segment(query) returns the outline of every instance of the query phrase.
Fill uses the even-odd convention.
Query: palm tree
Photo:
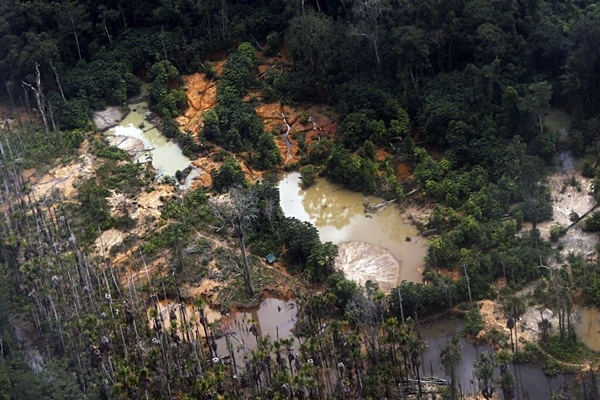
[[[491,399],[493,395],[494,389],[492,384],[493,374],[496,363],[493,355],[487,352],[482,352],[479,357],[475,364],[475,375],[478,379],[482,394],[485,399]]]
[[[512,360],[512,355],[508,351],[502,350],[495,354],[496,361],[500,369],[501,376],[499,381],[503,394],[504,399],[509,400],[515,397],[515,377],[510,373],[509,365]]]
[[[416,375],[418,383],[419,397],[420,399],[422,396],[422,387],[420,377],[421,351],[424,347],[423,341],[414,336],[414,332],[413,335],[409,338],[408,345],[413,371]]]
[[[549,339],[549,334],[552,327],[552,326],[551,322],[542,316],[542,318],[540,322],[538,322],[538,327],[540,331],[542,340],[545,344]]]
[[[462,360],[460,338],[459,334],[455,334],[446,344],[441,350],[440,357],[443,368],[447,375],[449,375],[450,379],[451,400],[455,400],[458,399],[458,393],[457,389],[458,379],[458,368]]]

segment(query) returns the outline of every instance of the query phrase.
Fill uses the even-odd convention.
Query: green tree
[[[217,172],[214,168],[211,172],[212,181],[214,190],[218,192],[224,192],[233,187],[240,186],[246,186],[246,178],[240,164],[234,159],[230,157],[227,157]]]
[[[484,398],[487,399],[492,399],[494,391],[493,384],[493,380],[494,368],[496,367],[496,363],[493,355],[487,352],[484,352],[480,354],[478,359],[475,363],[475,375],[477,378],[479,383],[479,387]]]
[[[173,83],[179,84],[180,77],[179,72],[175,66],[169,60],[163,60],[152,65],[149,71],[149,77],[153,80],[149,88],[150,98],[153,106],[162,117],[169,118],[174,118],[182,111],[187,104],[187,97],[185,93],[182,89],[172,88]]]
[[[281,164],[282,158],[279,149],[275,143],[272,135],[268,133],[264,132],[258,137],[259,138],[254,146],[255,152],[251,154],[249,162],[254,167],[260,170],[267,170]]]

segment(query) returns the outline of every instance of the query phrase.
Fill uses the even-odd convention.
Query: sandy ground
[[[555,173],[548,178],[548,186],[550,186],[553,203],[553,220],[537,224],[541,234],[544,238],[549,239],[550,235],[550,227],[557,224],[568,226],[572,223],[569,218],[570,213],[574,212],[581,216],[596,206],[596,202],[592,195],[590,195],[592,188],[592,180],[581,175],[579,171],[572,170],[565,172]],[[564,247],[561,253],[565,255],[572,251],[576,254],[588,254],[593,251],[598,240],[598,235],[595,233],[587,233],[582,231],[578,224],[569,229],[565,236],[560,239]],[[581,191],[570,184],[573,177],[580,183]],[[531,224],[524,224],[524,229],[531,229]]]
[[[127,198],[123,195],[113,190],[111,194],[107,199],[111,207],[111,215],[118,216],[126,212],[137,222],[135,227],[127,233],[140,236],[154,228],[155,222],[160,218],[161,212],[160,210],[163,204],[161,198],[167,198],[173,196],[175,192],[173,187],[169,185],[164,184],[162,185],[156,185],[151,192],[142,191],[135,199]],[[95,244],[97,251],[108,254],[112,247],[121,244],[127,234],[115,229],[111,229],[102,233],[100,237],[96,239]],[[115,265],[121,265],[129,258],[118,255],[112,260]]]
[[[63,198],[70,199],[76,195],[75,183],[80,180],[90,178],[93,174],[96,161],[92,155],[88,154],[81,154],[76,162],[66,165],[61,165],[52,169],[46,174],[37,180],[33,181],[32,192],[36,200],[41,200],[45,198],[50,197],[55,193],[59,193]]]
[[[113,106],[102,111],[98,111],[94,112],[93,120],[99,130],[102,131],[106,130],[119,124],[119,123],[124,117],[126,113],[122,111],[119,107]]]
[[[383,247],[362,242],[347,242],[338,245],[339,252],[335,262],[335,268],[342,270],[347,278],[363,285],[369,280],[378,283],[381,290],[385,293],[389,293],[393,288],[397,286],[400,270],[400,266],[390,252]]]
[[[128,153],[130,157],[136,157],[141,153],[147,151],[144,144],[142,140],[133,137],[127,136],[111,135],[106,137],[110,145],[113,146],[118,147]]]
[[[518,335],[519,341],[523,340],[537,342],[540,335],[538,327],[538,323],[544,318],[550,321],[553,327],[558,327],[558,316],[550,309],[543,307],[542,308],[530,307],[520,318],[517,322],[518,329]],[[480,332],[477,338],[485,343],[486,339],[486,332],[494,328],[504,333],[510,338],[510,330],[505,326],[508,319],[508,314],[502,305],[490,300],[484,300],[477,303],[479,305],[481,314],[485,323],[486,328]]]
[[[590,195],[592,188],[592,183],[590,179],[581,176],[580,172],[570,167],[549,176],[547,184],[550,188],[553,204],[553,220],[538,224],[541,235],[548,240],[550,236],[550,227],[557,224],[568,226],[572,223],[569,218],[570,212],[575,212],[581,216],[596,206],[596,200]],[[529,307],[517,323],[519,330],[519,340],[539,341],[538,323],[544,318],[550,321],[553,327],[558,327],[558,316],[551,310],[545,307]],[[576,225],[571,227],[566,235],[560,239],[563,249],[561,254],[566,255],[570,252],[587,255],[594,251],[598,238],[597,234],[584,232]],[[507,314],[500,304],[490,301],[485,301],[480,303],[482,307],[481,311],[486,324],[486,331],[494,327],[510,335],[510,332],[506,327]],[[530,295],[536,284],[532,283],[517,294],[522,297]],[[572,177],[580,183],[580,190],[575,186],[571,186]],[[531,224],[524,224],[524,230],[531,229]],[[558,264],[549,267],[557,268]]]

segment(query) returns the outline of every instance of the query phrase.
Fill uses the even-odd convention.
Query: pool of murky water
[[[462,330],[462,321],[456,320],[443,320],[434,322],[430,325],[421,328],[422,337],[426,342],[426,347],[421,354],[421,372],[423,377],[447,378],[446,373],[443,369],[440,358],[441,350],[451,338],[454,333]],[[515,399],[523,399],[527,394],[532,399],[548,399],[553,392],[558,391],[562,384],[566,384],[570,377],[560,374],[550,377],[545,375],[540,366],[531,364],[510,364],[509,369],[515,378]],[[462,359],[458,367],[459,375],[459,391],[464,394],[479,392],[474,364],[482,352],[494,353],[494,349],[488,346],[476,346],[462,337],[460,341]],[[496,369],[494,374],[495,378],[500,376],[500,370]],[[502,393],[499,385],[495,392]]]
[[[367,197],[359,193],[344,189],[321,178],[312,186],[305,190],[300,187],[301,178],[299,173],[288,173],[279,183],[281,206],[286,216],[310,222],[316,227],[323,242],[330,241],[335,244],[350,242],[363,242],[380,246],[389,251],[400,264],[399,284],[403,280],[421,283],[421,275],[427,248],[427,241],[419,233],[416,227],[406,222],[400,210],[394,205],[387,206],[382,210],[370,215],[365,214],[364,202],[375,204],[383,202],[381,198]]]
[[[191,160],[183,154],[181,149],[177,143],[167,139],[155,125],[145,119],[148,112],[148,103],[144,101],[138,103],[129,105],[130,111],[122,121],[115,127],[110,129],[105,133],[108,135],[134,138],[142,142],[146,151],[139,152],[133,160],[142,162],[151,161],[153,166],[157,171],[159,175],[174,176],[177,171],[182,171],[191,164]],[[189,181],[199,174],[193,170],[188,179]]]

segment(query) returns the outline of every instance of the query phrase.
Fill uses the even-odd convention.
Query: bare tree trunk
[[[243,270],[245,288],[246,292],[249,297],[253,297],[254,293],[251,282],[250,272],[250,268],[248,264],[245,247],[243,231],[242,232],[240,226],[240,231],[238,235],[240,243],[240,248],[242,256]]]
[[[38,106],[38,110],[42,118],[43,123],[46,134],[49,135],[49,129],[45,111],[45,108],[43,92],[41,84],[41,78],[39,68],[39,64],[36,63],[35,67],[36,71],[36,87],[22,80],[22,84],[32,90],[35,96],[37,105]]]
[[[56,82],[60,91],[63,102],[66,103],[66,99],[57,70],[52,61],[51,59],[49,62],[51,67],[53,70],[55,77]]]
[[[102,18],[104,19],[102,21],[105,32],[110,43],[112,44],[112,40],[108,30],[106,22],[106,18]]]
[[[75,25],[75,20],[73,16],[71,15],[70,14],[70,19],[72,26],[73,32],[75,39],[77,47],[78,52],[79,60],[82,60],[82,58],[80,46],[78,38],[78,34]]]

